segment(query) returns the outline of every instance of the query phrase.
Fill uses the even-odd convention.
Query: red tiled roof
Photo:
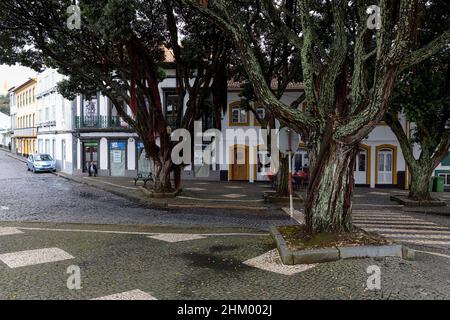
[[[164,56],[165,54],[164,62],[168,63],[172,63],[176,61],[175,60],[174,54],[172,50],[167,48],[168,47],[164,47]]]
[[[304,90],[304,86],[303,83],[299,82],[292,82],[287,85],[286,91],[287,90]],[[238,89],[242,88],[242,87],[245,82],[241,81],[228,80],[228,89]],[[277,79],[273,79],[271,83],[271,88],[275,90],[278,86],[278,81]]]

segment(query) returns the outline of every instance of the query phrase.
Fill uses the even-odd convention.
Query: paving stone
[[[15,252],[0,254],[0,261],[1,261],[11,268],[15,268],[40,264],[60,261],[64,260],[73,259],[74,257],[66,252],[58,248],[46,248],[40,249],[30,250]]]
[[[156,298],[151,295],[140,290],[131,290],[133,291],[129,291],[125,292],[102,297],[93,299],[91,300],[157,300]]]
[[[0,236],[5,236],[9,235],[22,234],[23,232],[16,228],[6,227],[0,227]]]
[[[207,238],[207,237],[199,235],[193,234],[158,234],[160,235],[150,236],[148,237],[150,238],[171,243],[186,241],[196,240],[203,239]]]
[[[291,265],[287,265],[283,264],[279,255],[278,250],[272,250],[262,255],[243,262],[245,264],[249,266],[272,272],[290,276],[310,269],[315,267],[315,264]]]

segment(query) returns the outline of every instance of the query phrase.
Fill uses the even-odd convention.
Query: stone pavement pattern
[[[24,164],[0,154],[0,299],[92,299],[106,297],[120,299],[132,298],[179,299],[357,299],[450,299],[450,263],[448,231],[448,220],[438,217],[404,213],[400,207],[388,202],[389,191],[369,190],[358,190],[355,199],[355,222],[368,229],[384,229],[379,231],[398,240],[408,241],[411,246],[426,253],[418,252],[416,261],[404,261],[396,258],[345,260],[313,266],[303,266],[298,269],[284,269],[276,264],[277,257],[273,255],[275,246],[269,235],[253,234],[259,230],[266,230],[272,225],[292,223],[289,218],[268,220],[253,213],[240,212],[233,215],[224,210],[159,210],[143,207],[134,202],[95,188],[63,179],[51,174],[33,174],[26,171]],[[381,267],[382,285],[380,291],[366,290],[367,268],[370,264]],[[68,277],[67,268],[72,265],[80,266],[82,290],[69,290],[66,285]],[[19,267],[9,266],[1,257],[9,257],[21,252],[28,252],[28,264]],[[56,257],[48,261],[49,248]]]
[[[130,224],[183,225],[194,226],[198,225],[211,226],[249,227],[268,230],[272,225],[289,223],[289,219],[278,216],[270,220],[260,218],[252,211],[246,215],[243,211],[237,215],[216,209],[210,210],[196,208],[194,209],[185,208],[178,210],[161,210],[145,208],[134,202],[93,187],[73,182],[48,173],[34,174],[26,170],[25,164],[7,156],[5,152],[0,151],[0,217],[0,221],[43,221],[85,223]]]
[[[0,260],[0,299],[93,299],[124,293],[134,292],[138,298],[144,293],[156,299],[405,299],[450,299],[450,262],[448,258],[419,253],[416,261],[404,261],[399,258],[346,260],[312,266],[289,275],[265,270],[249,265],[250,260],[273,251],[274,245],[269,235],[226,235],[212,236],[211,233],[218,233],[217,229],[197,229],[194,234],[209,234],[206,238],[171,243],[148,237],[147,233],[177,233],[184,229],[144,227],[125,227],[132,232],[139,230],[144,234],[97,233],[95,227],[105,231],[110,226],[83,226],[93,232],[67,231],[82,227],[74,225],[12,222],[0,224],[1,227],[14,225],[24,233],[0,236],[0,254],[47,248],[58,248],[71,255],[73,259],[50,262],[10,268]],[[370,264],[381,267],[381,291],[366,290],[367,268]],[[81,290],[69,290],[66,285],[68,279],[67,268],[72,265],[79,266],[81,271]],[[65,231],[51,231],[56,228]]]

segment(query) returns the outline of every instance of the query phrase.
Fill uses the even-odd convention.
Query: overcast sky
[[[3,86],[6,79],[9,88],[16,85],[20,84],[27,80],[31,77],[36,76],[36,72],[31,69],[25,67],[19,66],[14,66],[0,65],[0,94],[4,93],[3,92]]]

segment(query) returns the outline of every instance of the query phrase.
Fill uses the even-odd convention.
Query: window
[[[230,125],[248,125],[248,113],[245,109],[241,108],[240,104],[235,104],[230,107]]]
[[[441,173],[440,172],[439,177],[443,177],[444,179],[444,185],[446,186],[450,186],[450,173]]]
[[[360,150],[357,156],[356,160],[354,164],[354,171],[365,172],[366,172],[366,167],[367,161],[366,163],[367,152],[366,150],[360,149]]]
[[[258,106],[257,108],[256,106],[256,111],[257,117],[255,114],[254,121],[254,125],[256,126],[260,124],[258,121],[258,119],[259,119],[263,120],[265,117],[265,111],[264,107],[260,106]]]
[[[36,155],[36,161],[53,161],[53,159],[50,155],[46,154],[38,154],[40,155]]]
[[[176,123],[178,115],[178,110],[179,96],[173,91],[167,91],[169,92],[165,92],[165,103],[164,107],[166,120],[169,126],[174,126]]]
[[[264,173],[268,173],[270,170],[271,165],[270,154],[268,151],[264,150],[258,150],[257,155],[257,173],[264,174]]]
[[[39,153],[43,153],[44,152],[43,145],[43,141],[44,140],[40,139],[38,141],[38,151]]]
[[[297,172],[303,171],[307,171],[309,167],[309,156],[307,150],[303,148],[301,148],[295,153],[294,160],[294,171]]]
[[[45,153],[49,154],[50,152],[50,142],[47,138],[45,141]]]
[[[256,111],[258,115],[258,116],[260,119],[264,119],[265,117],[265,109],[263,107],[259,107],[259,109],[258,107]]]

